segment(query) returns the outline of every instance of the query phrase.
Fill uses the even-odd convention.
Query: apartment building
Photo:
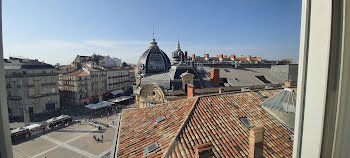
[[[4,65],[6,85],[7,97],[8,103],[9,117],[24,117],[24,109],[29,112],[29,116],[31,117],[37,114],[48,112],[59,109],[60,107],[60,103],[58,89],[58,74],[53,66],[39,61],[25,58],[15,57],[11,57],[8,59],[4,59]]]
[[[116,90],[121,89],[125,90],[126,89],[130,86],[131,86],[129,70],[118,67],[114,68],[108,69],[107,74],[107,89],[108,91],[112,91]]]
[[[78,70],[71,73],[65,74],[60,74],[58,83],[59,83],[60,98],[62,105],[62,106],[75,105],[84,105],[90,103],[91,89],[91,79],[90,74],[86,71],[82,70]]]

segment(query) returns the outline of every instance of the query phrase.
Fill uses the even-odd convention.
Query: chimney
[[[225,58],[227,58],[227,55],[222,56]]]
[[[188,57],[188,53],[189,52],[185,51],[185,61]]]
[[[263,151],[264,133],[264,128],[262,127],[255,127],[250,129],[249,140],[249,158],[263,158]]]
[[[236,59],[236,55],[232,54],[234,55],[231,55],[230,59],[233,61],[237,60]]]
[[[248,55],[247,57],[247,61],[251,61],[252,56]]]
[[[211,83],[217,85],[215,84],[219,84],[219,77],[220,79],[219,72],[220,72],[219,69],[211,69]]]
[[[224,92],[224,88],[219,88],[219,94],[223,94]]]
[[[257,58],[258,61],[261,61],[262,59],[259,55]]]
[[[289,88],[292,87],[292,83],[293,81],[289,79],[287,80],[285,80],[284,86],[285,88]]]
[[[192,54],[192,60],[196,59],[195,58],[195,54]]]
[[[195,94],[195,88],[193,84],[187,84],[187,88],[188,98],[192,98]]]
[[[202,144],[194,146],[195,156],[195,158],[210,158],[214,157],[213,148],[212,142],[211,144],[210,142],[208,143]]]
[[[223,61],[223,54],[221,54],[217,57],[219,57],[220,62]]]
[[[209,54],[204,54],[204,56],[205,60],[209,60]]]

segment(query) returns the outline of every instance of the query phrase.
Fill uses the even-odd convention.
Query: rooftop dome
[[[161,50],[158,47],[154,37],[154,32],[153,34],[153,39],[151,43],[150,42],[150,47],[143,53],[138,62],[137,67],[137,73],[140,74],[150,73],[163,72],[169,70],[171,66],[170,61],[167,55]]]
[[[173,52],[172,53],[173,63],[176,64],[182,62],[180,61],[184,61],[184,54],[181,49],[180,46],[179,40],[178,39],[177,45],[177,49]]]

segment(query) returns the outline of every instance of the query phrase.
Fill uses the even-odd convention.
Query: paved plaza
[[[53,131],[28,140],[24,142],[12,146],[14,155],[15,158],[26,158],[30,157],[37,158],[61,158],[65,157],[82,158],[84,157],[93,158],[107,157],[112,149],[113,145],[114,136],[115,136],[116,127],[112,125],[113,119],[117,124],[118,120],[119,114],[118,114],[107,117],[97,118],[93,119],[100,122],[111,124],[111,126],[107,128],[103,126],[103,130],[101,131],[94,127],[90,125],[84,120],[81,121],[81,124],[78,123],[59,129]],[[104,138],[103,142],[98,142],[93,139],[94,134],[98,139],[99,137],[100,139],[102,134]]]

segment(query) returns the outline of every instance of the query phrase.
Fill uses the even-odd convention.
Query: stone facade
[[[9,117],[24,117],[24,107],[27,107],[28,112],[31,117],[37,114],[48,112],[56,110],[60,108],[60,104],[58,86],[58,74],[54,67],[48,64],[43,63],[36,60],[15,58],[11,58],[9,59],[5,59],[5,63],[4,67],[5,71],[6,87],[8,104],[9,113]]]
[[[111,69],[107,71],[107,89],[108,91],[112,91],[120,89],[124,89],[124,90],[131,86],[130,79],[130,77],[129,70],[121,69]]]
[[[129,79],[129,71],[125,69],[117,68],[106,69],[98,66],[93,68],[88,65],[82,65],[82,69],[68,74],[61,74],[59,80],[60,89],[60,93],[62,104],[69,106],[70,105],[85,105],[91,103],[96,103],[103,100],[107,98],[108,94],[112,91],[120,89],[124,90],[131,86]]]
[[[84,105],[90,103],[91,89],[91,79],[90,75],[86,72],[82,72],[78,70],[72,73],[64,75],[59,75],[59,83],[60,97],[62,105],[62,106],[75,105]]]
[[[167,100],[165,98],[163,90],[158,86],[154,84],[150,84],[143,86],[138,95],[136,95],[136,99],[137,105],[136,103],[137,108],[143,108],[149,106],[155,105],[161,103],[167,102]]]

